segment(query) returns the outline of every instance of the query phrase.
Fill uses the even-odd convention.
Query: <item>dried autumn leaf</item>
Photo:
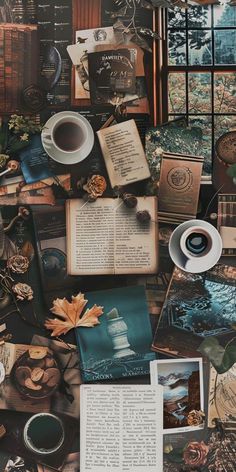
[[[76,297],[72,296],[72,301],[70,302],[64,298],[62,299],[57,298],[57,299],[53,301],[53,306],[50,311],[56,315],[57,315],[57,318],[51,319],[47,319],[45,323],[46,328],[52,331],[51,336],[59,336],[66,333],[73,328],[80,327],[93,327],[100,323],[99,322],[98,317],[102,315],[103,311],[103,307],[95,305],[91,308],[86,310],[82,317],[81,314],[86,305],[89,300],[85,300],[83,293],[79,293]]]

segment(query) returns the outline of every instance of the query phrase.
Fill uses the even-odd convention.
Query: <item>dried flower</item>
[[[18,274],[22,274],[26,272],[28,270],[29,266],[29,259],[25,256],[18,254],[11,256],[7,261],[7,267],[13,272]]]
[[[137,206],[138,202],[137,197],[132,194],[126,193],[125,192],[122,196],[122,199],[127,208],[135,208]]]
[[[146,224],[150,222],[151,220],[151,216],[148,210],[142,210],[144,211],[139,211],[136,213],[136,217],[139,222],[143,224]]]
[[[6,165],[8,158],[9,160],[9,155],[5,154],[0,154],[0,169],[3,169]]]
[[[28,141],[29,139],[29,134],[28,133],[24,133],[24,134],[20,136],[20,140],[23,141]]]
[[[29,301],[33,299],[33,291],[31,287],[28,284],[19,282],[12,287],[13,292],[16,294],[16,298],[21,301],[25,300]]]
[[[209,451],[209,447],[203,442],[205,441],[197,442],[193,442],[195,441],[188,443],[183,453],[183,458],[186,465],[197,467],[202,466],[206,464],[207,460],[207,456]]]
[[[102,315],[103,311],[103,307],[95,305],[91,308],[86,310],[82,317],[80,316],[82,312],[88,301],[84,297],[83,293],[79,293],[76,297],[72,296],[72,301],[68,302],[65,298],[61,299],[57,298],[57,299],[53,301],[53,306],[50,311],[59,317],[52,319],[47,319],[45,323],[45,327],[50,330],[52,330],[51,336],[59,336],[66,333],[73,328],[80,327],[92,327],[100,323],[99,322],[98,317]]]
[[[189,426],[196,426],[200,425],[204,422],[205,416],[204,412],[196,410],[193,410],[189,412],[187,418],[187,422]]]
[[[15,134],[23,133],[23,137],[24,135],[25,134],[32,134],[40,132],[42,130],[42,126],[36,123],[34,118],[29,117],[21,115],[19,115],[13,114],[15,115],[11,115],[8,125],[9,129]]]
[[[100,175],[94,175],[88,179],[86,184],[83,187],[84,190],[90,195],[94,198],[101,197],[105,191],[107,187],[106,181],[104,177]]]

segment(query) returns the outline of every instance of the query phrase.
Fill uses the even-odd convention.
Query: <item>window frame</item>
[[[213,158],[215,139],[215,117],[220,116],[229,116],[236,117],[236,112],[215,112],[214,95],[214,73],[225,73],[236,72],[236,64],[225,65],[219,64],[215,65],[215,52],[214,37],[215,31],[228,31],[232,30],[236,32],[236,26],[214,26],[214,5],[208,5],[211,9],[211,26],[205,27],[189,27],[187,19],[186,17],[185,26],[179,27],[179,26],[168,28],[168,10],[163,8],[158,12],[158,31],[162,39],[162,45],[158,52],[159,54],[158,62],[160,79],[159,81],[161,85],[161,93],[159,93],[159,99],[158,122],[159,124],[168,122],[175,115],[187,117],[187,123],[190,116],[199,117],[210,117],[212,125],[211,137],[212,145],[212,158]],[[189,112],[189,102],[188,97],[189,93],[188,86],[188,73],[201,73],[207,72],[211,74],[211,112]],[[212,65],[188,65],[188,30],[202,30],[211,32],[212,56]],[[185,73],[186,113],[180,113],[178,112],[174,113],[168,111],[168,77],[170,73],[181,73]],[[168,32],[171,31],[186,31],[186,64],[182,65],[168,65]]]

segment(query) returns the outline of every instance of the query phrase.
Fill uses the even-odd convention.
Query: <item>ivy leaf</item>
[[[236,164],[232,164],[227,170],[227,175],[233,178],[236,177]]]
[[[148,52],[152,52],[152,50],[149,45],[147,41],[142,37],[138,34],[135,33],[133,36],[131,36],[130,40],[135,43],[135,44],[143,49],[147,50]]]
[[[183,461],[183,448],[176,448],[174,449],[165,456],[172,462],[178,463],[182,463]]]

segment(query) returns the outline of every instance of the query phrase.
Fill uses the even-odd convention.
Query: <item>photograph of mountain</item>
[[[174,433],[179,429],[182,431],[187,429],[192,430],[194,426],[190,425],[188,416],[191,411],[203,411],[202,370],[202,359],[192,359],[184,360],[162,360],[154,361],[151,366],[152,374],[152,383],[157,383],[163,386],[163,398],[164,430],[169,433],[172,429]],[[198,428],[202,426],[201,425],[197,425]]]

